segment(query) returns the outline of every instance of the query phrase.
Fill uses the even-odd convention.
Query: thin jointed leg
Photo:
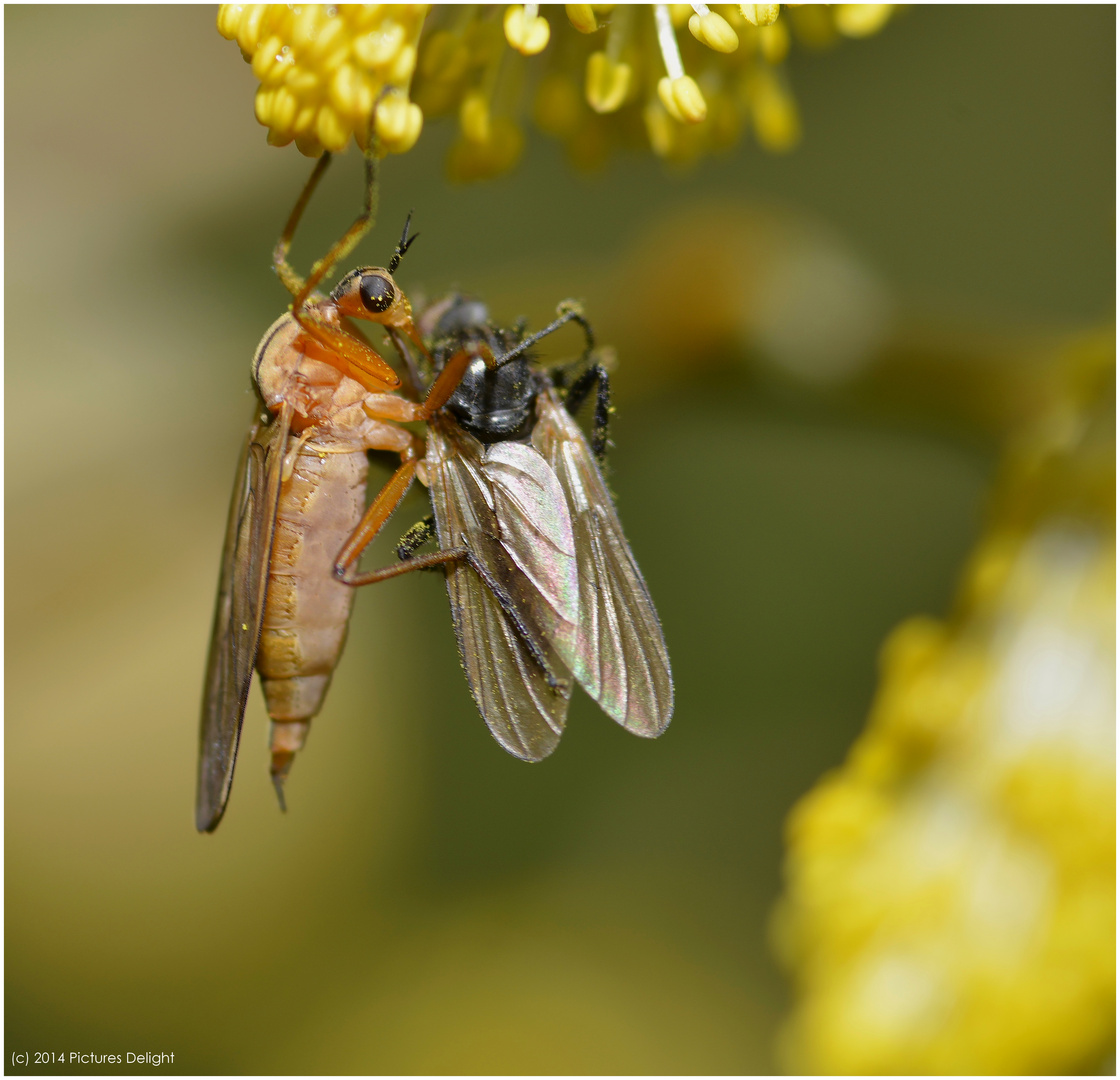
[[[572,417],[577,414],[592,386],[597,383],[596,402],[591,440],[593,452],[600,463],[604,461],[609,431],[610,405],[609,375],[602,365],[596,364],[583,373],[569,389],[565,396],[565,406]]]

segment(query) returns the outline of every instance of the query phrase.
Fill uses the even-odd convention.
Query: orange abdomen
[[[282,485],[270,564],[269,584],[257,661],[269,714],[277,722],[309,721],[319,710],[344,644],[354,591],[333,576],[333,562],[364,512],[368,463],[364,451],[322,454],[313,439],[303,447],[290,480]]]

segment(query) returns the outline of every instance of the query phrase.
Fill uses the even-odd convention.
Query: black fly
[[[636,735],[656,737],[666,729],[673,710],[673,688],[665,642],[652,600],[627,543],[596,459],[605,452],[609,411],[609,378],[602,365],[586,363],[593,357],[591,329],[575,305],[562,306],[560,317],[536,335],[493,327],[484,303],[455,295],[426,310],[417,327],[429,343],[433,375],[455,368],[463,372],[459,383],[427,422],[427,447],[421,477],[429,486],[434,516],[409,530],[397,548],[401,563],[373,572],[353,573],[361,550],[345,550],[336,562],[335,575],[352,585],[371,583],[417,569],[443,565],[461,659],[475,702],[494,736],[513,756],[538,761],[553,751],[563,730],[573,683],[578,682],[611,718]],[[528,350],[535,342],[571,320],[579,323],[586,333],[585,370],[569,386],[566,368],[548,374],[535,365]],[[592,390],[596,390],[593,451],[573,417]],[[417,368],[403,339],[392,335],[411,372]],[[434,537],[440,550],[417,556],[417,550]]]

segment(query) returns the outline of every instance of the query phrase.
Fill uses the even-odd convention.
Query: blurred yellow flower
[[[476,179],[503,172],[515,164],[523,144],[522,117],[529,110],[540,128],[563,140],[574,162],[585,167],[600,163],[613,147],[649,145],[662,158],[685,161],[734,144],[749,124],[761,146],[776,153],[791,149],[801,136],[797,107],[780,67],[789,49],[790,28],[810,46],[828,45],[840,36],[861,37],[876,32],[890,16],[894,5],[798,5],[783,13],[778,5],[565,5],[565,9],[526,5],[221,5],[218,32],[237,43],[259,80],[255,114],[275,146],[293,142],[309,157],[344,148],[352,136],[363,145],[374,103],[379,101],[375,129],[387,152],[407,152],[419,137],[424,116],[457,115],[461,136],[450,156],[450,172],[457,179]]]
[[[1115,474],[1114,341],[1076,347],[1064,361],[1051,408],[1008,449],[989,527],[966,571],[956,615],[946,622],[913,618],[894,631],[883,649],[881,682],[867,727],[841,768],[828,776],[794,808],[787,825],[786,891],[773,921],[775,944],[799,987],[799,1001],[782,1037],[785,1065],[797,1073],[1047,1073],[1097,1071],[1106,1061],[1115,1039]]]

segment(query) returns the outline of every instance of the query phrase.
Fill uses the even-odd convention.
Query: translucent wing
[[[532,445],[518,442],[500,442],[486,446],[480,470],[489,487],[489,497],[497,523],[497,535],[504,552],[531,584],[528,606],[559,656],[574,647],[579,621],[579,580],[572,526],[565,495],[551,467]]]
[[[553,603],[563,609],[562,588],[549,587],[545,594],[521,568],[501,540],[502,533],[521,532],[516,523],[501,522],[495,512],[495,492],[485,473],[483,445],[442,415],[429,424],[427,459],[431,496],[441,548],[468,547],[476,565],[461,561],[447,566],[447,586],[461,660],[477,707],[495,738],[510,753],[524,760],[537,761],[554,751],[564,727],[571,690],[568,672],[552,643],[550,632],[561,622]],[[516,480],[497,496],[498,506],[519,488]],[[512,614],[507,614],[494,592],[499,588]],[[513,548],[524,556],[526,544],[514,541]]]
[[[537,422],[531,440],[552,467],[567,498],[577,553],[580,599],[580,621],[575,645],[569,650],[560,645],[561,656],[578,681],[612,719],[636,734],[649,737],[660,735],[669,723],[673,708],[673,685],[663,633],[650,595],[624,536],[614,505],[583,433],[551,389],[537,397]]]
[[[267,590],[269,566],[281,480],[281,471],[291,419],[291,409],[286,406],[267,425],[255,418],[239,463],[229,513],[205,682],[200,732],[200,750],[195,824],[200,831],[213,831],[221,820],[229,795],[244,713],[257,652]]]

